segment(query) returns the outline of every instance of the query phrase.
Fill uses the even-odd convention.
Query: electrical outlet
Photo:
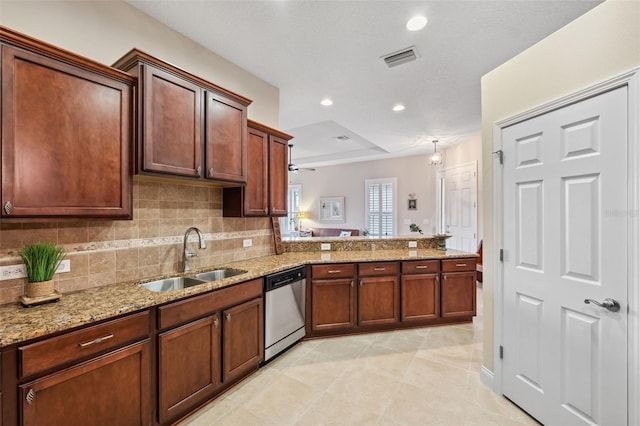
[[[331,250],[331,244],[329,243],[321,243],[321,250]]]
[[[413,250],[410,250],[409,252],[409,256],[412,257],[418,256],[417,255],[417,251]]]
[[[14,265],[4,266],[0,267],[0,280],[6,280],[22,278],[27,277],[25,268],[23,264],[18,265]]]
[[[56,271],[56,273],[63,273],[70,272],[71,268],[70,267],[70,261],[69,259],[65,259],[63,260],[62,260],[58,267]]]
[[[327,261],[331,260],[331,254],[327,253],[323,253],[322,255],[321,253],[321,260],[323,261]]]
[[[243,248],[251,247],[252,245],[252,239],[244,239],[243,242]]]
[[[408,247],[411,248],[417,248],[417,241],[409,241],[408,243]]]

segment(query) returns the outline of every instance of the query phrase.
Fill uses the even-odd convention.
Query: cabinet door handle
[[[359,282],[359,286],[362,287],[363,285],[363,280],[360,280]]]
[[[201,166],[198,166],[196,170],[197,170],[197,173],[198,177],[201,177],[201,170],[202,172]]]
[[[87,347],[91,345],[100,343],[106,340],[108,340],[114,337],[113,333],[102,337],[99,337],[91,341],[86,342],[82,343],[79,343],[79,347],[83,347],[81,348]]]
[[[352,280],[350,284],[352,288],[353,286],[354,288],[354,281]]]
[[[219,320],[217,316],[214,319],[214,325],[217,329],[219,325]]]
[[[231,322],[231,315],[230,313],[226,313],[226,318],[227,322]]]
[[[268,208],[265,208],[264,211],[265,214],[268,214]]]
[[[339,273],[342,271],[340,270],[330,270],[326,273],[333,274]]]
[[[213,177],[214,173],[214,169],[212,168],[210,168],[209,171],[209,176],[212,177]]]
[[[447,280],[447,276],[445,274],[443,277],[443,280],[447,281],[445,280]]]
[[[10,201],[6,201],[4,205],[4,209],[7,214],[11,214],[13,209],[12,203]]]
[[[418,265],[414,268],[419,269],[426,269],[429,267],[425,265]]]
[[[375,270],[373,271],[382,271],[386,270],[386,267],[377,267],[373,269]]]
[[[458,267],[462,267],[466,266],[466,263],[459,263],[454,266]]]
[[[34,388],[30,388],[25,397],[25,399],[29,405],[33,405],[32,404],[35,398],[35,393],[33,389]]]

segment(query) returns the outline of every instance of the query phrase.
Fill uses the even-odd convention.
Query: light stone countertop
[[[194,271],[190,275],[207,270],[222,268],[245,269],[247,273],[217,281],[203,284],[184,289],[160,293],[153,292],[139,287],[139,282],[120,283],[71,293],[65,293],[58,302],[26,308],[17,303],[0,306],[0,347],[7,346],[133,312],[236,284],[295,267],[308,264],[436,259],[475,257],[476,253],[467,253],[453,250],[443,251],[432,249],[403,249],[397,250],[306,252],[297,252],[274,255],[240,261]],[[153,277],[156,279],[168,277]]]

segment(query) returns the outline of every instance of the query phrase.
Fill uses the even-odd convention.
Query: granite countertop
[[[246,269],[247,273],[217,281],[199,285],[189,288],[162,293],[153,292],[139,287],[139,281],[111,285],[64,294],[58,302],[27,308],[19,304],[11,304],[0,306],[0,347],[14,344],[99,321],[225,287],[291,268],[307,264],[432,259],[475,257],[476,253],[467,253],[453,250],[443,251],[432,249],[404,249],[398,250],[304,252],[286,253],[239,261],[191,272],[190,275],[207,270],[221,268]]]

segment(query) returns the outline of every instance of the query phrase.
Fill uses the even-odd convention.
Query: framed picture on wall
[[[417,199],[408,199],[408,210],[417,210]]]
[[[320,213],[319,217],[321,222],[340,223],[345,223],[345,216],[344,205],[345,199],[344,195],[339,197],[320,197]]]

